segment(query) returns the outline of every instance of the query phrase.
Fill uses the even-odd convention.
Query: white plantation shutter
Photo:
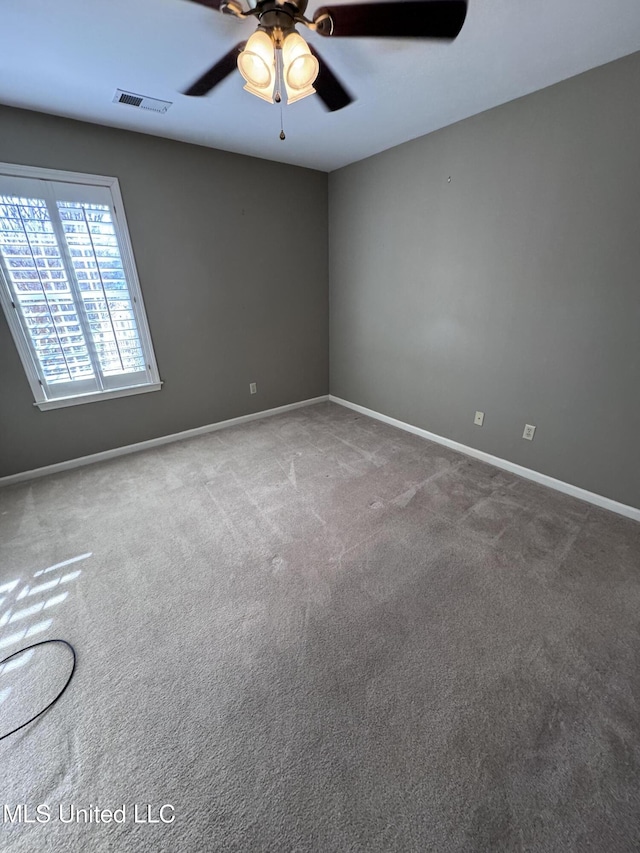
[[[157,390],[160,385],[122,211],[119,221],[114,201],[114,179],[96,179],[110,182],[110,186],[3,174],[0,168],[0,277],[4,292],[3,303],[38,405],[45,409],[65,402],[81,402],[138,390]]]

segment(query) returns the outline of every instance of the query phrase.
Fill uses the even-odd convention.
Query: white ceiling
[[[179,93],[234,45],[252,33],[256,22],[238,20],[184,0],[2,0],[0,23],[0,103],[186,141],[263,158],[330,171],[640,49],[640,0],[470,0],[466,23],[457,41],[447,44],[409,40],[327,39],[299,28],[358,99],[352,105],[336,113],[327,113],[315,95],[283,109],[286,141],[279,140],[280,110],[243,91],[241,75],[233,73],[206,98],[189,98]],[[174,102],[166,115],[155,114],[111,102],[116,88]],[[307,13],[309,17],[325,0],[311,1]]]

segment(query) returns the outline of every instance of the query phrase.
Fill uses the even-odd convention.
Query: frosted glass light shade
[[[244,50],[239,54],[237,62],[238,68],[246,83],[244,89],[269,102],[273,102],[273,94],[275,83],[275,73],[274,50],[273,42],[265,31],[257,30],[248,40]]]
[[[285,39],[283,45],[283,55],[284,79],[288,103],[292,103],[315,92],[313,85],[319,71],[319,62],[311,53],[305,41],[297,32],[289,34]]]

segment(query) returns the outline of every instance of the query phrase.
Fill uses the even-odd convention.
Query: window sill
[[[87,403],[161,390],[163,382],[152,383],[125,388],[59,398],[36,402],[33,404],[43,411]]]

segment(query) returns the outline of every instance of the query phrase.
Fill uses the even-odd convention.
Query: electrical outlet
[[[522,438],[529,440],[533,440],[535,431],[537,427],[526,423]]]
[[[255,382],[251,382],[249,388],[250,386],[250,394],[252,394],[252,395],[257,393],[257,385]]]
[[[484,413],[479,411],[476,411],[474,420],[474,424],[480,426],[484,425],[483,424],[484,418]]]

